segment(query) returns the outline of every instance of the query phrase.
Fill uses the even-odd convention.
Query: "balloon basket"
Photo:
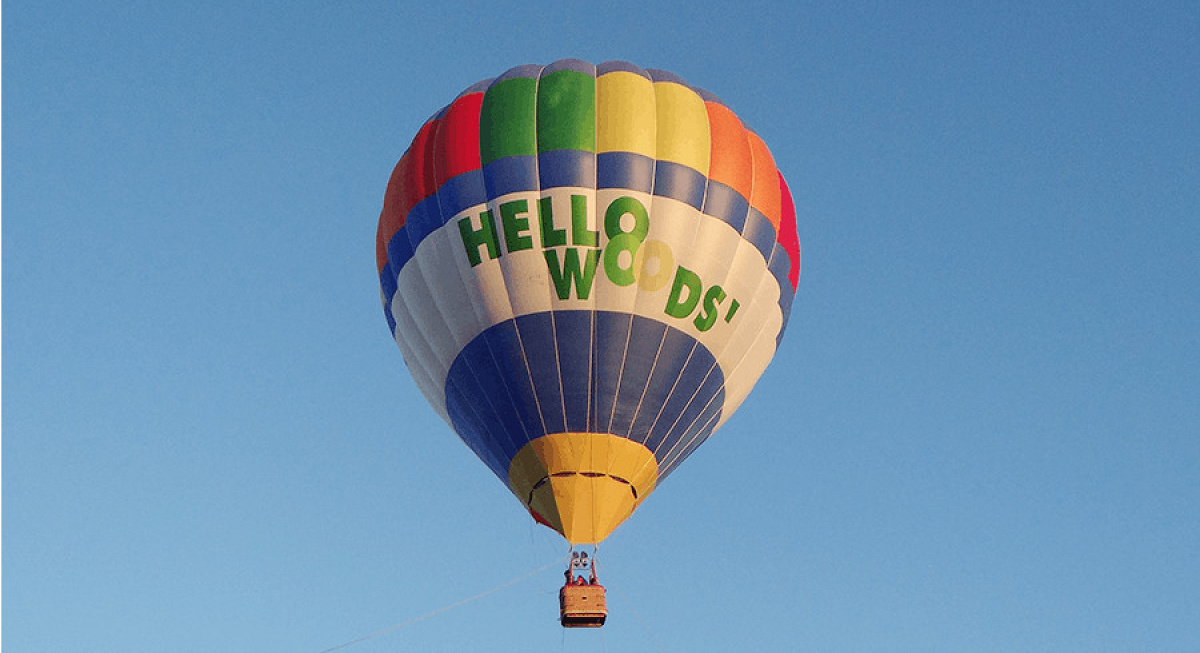
[[[559,594],[560,602],[560,621],[563,628],[591,627],[599,627],[604,624],[607,616],[605,588],[601,585],[595,584],[569,584],[562,587]]]

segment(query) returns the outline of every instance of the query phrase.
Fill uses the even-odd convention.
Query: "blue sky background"
[[[774,362],[739,413],[600,548],[613,617],[603,630],[563,632],[556,624],[558,566],[486,597],[345,649],[349,651],[1076,651],[1200,651],[1200,10],[1194,2],[610,2],[606,3],[5,2],[3,22],[3,640],[4,651],[321,651],[500,586],[567,555],[560,537],[533,522],[418,395],[380,313],[373,240],[387,175],[422,122],[468,85],[517,65],[574,57],[668,69],[722,97],[770,146],[795,195],[805,263],[788,333]]]

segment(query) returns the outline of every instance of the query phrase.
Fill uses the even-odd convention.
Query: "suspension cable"
[[[548,569],[553,566],[560,565],[565,559],[559,558],[524,575],[520,576],[488,590],[425,614],[356,639],[323,650],[319,653],[328,653],[348,647],[380,636],[448,611],[489,595],[534,576]]]
[[[658,640],[647,624],[633,607],[620,590],[615,587],[612,587],[623,605],[635,618],[646,632],[657,649],[666,653],[666,650]]]

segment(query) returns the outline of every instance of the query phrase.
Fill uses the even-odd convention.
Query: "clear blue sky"
[[[1200,651],[1200,15],[1196,2],[861,3],[857,2],[676,3],[615,1],[606,3],[5,2],[3,18],[3,638],[4,651],[321,651],[492,589],[567,554],[561,539],[532,520],[418,395],[380,311],[373,248],[387,175],[421,123],[468,85],[517,65],[574,57],[667,69],[723,98],[770,146],[795,195],[805,265],[783,348],[741,411],[600,548],[613,617],[602,631],[564,632],[555,623],[558,567],[468,604],[345,649],[349,651]]]

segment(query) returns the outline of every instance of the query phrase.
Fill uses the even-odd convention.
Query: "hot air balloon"
[[[663,480],[735,412],[770,361],[784,332],[799,275],[800,253],[792,198],[765,143],[716,97],[663,70],[644,70],[625,62],[590,63],[567,59],[546,66],[522,65],[467,89],[422,126],[390,176],[377,233],[377,258],[384,314],[416,384],[432,406],[538,521],[559,532],[573,545],[601,542],[639,506]]]

